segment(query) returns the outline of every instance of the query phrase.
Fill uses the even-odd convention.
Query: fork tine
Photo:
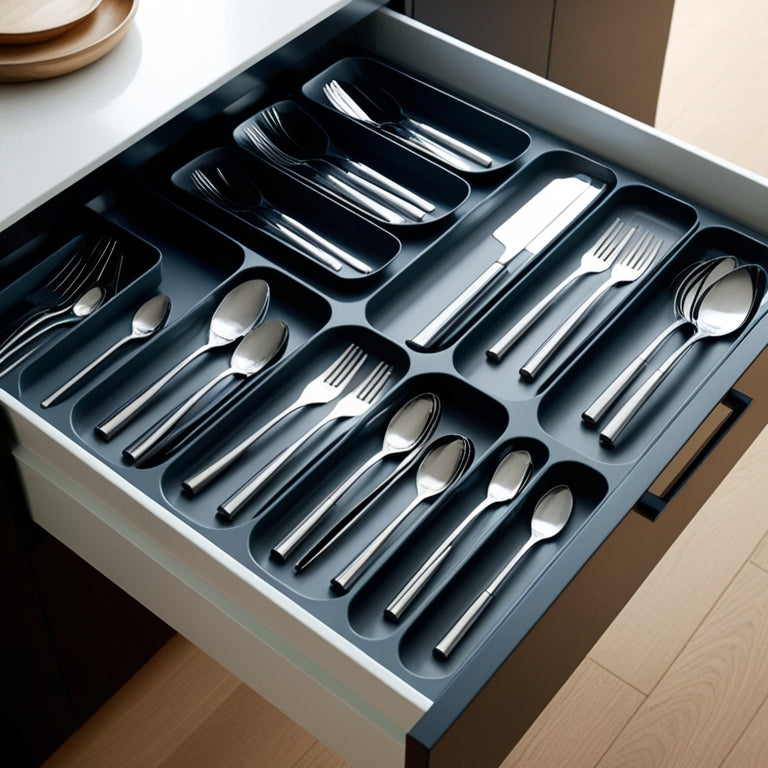
[[[594,255],[607,260],[614,254],[616,249],[612,247],[619,240],[626,225],[618,216],[614,221],[603,233],[598,239],[592,248],[592,251]]]
[[[76,276],[73,276],[67,286],[59,289],[64,301],[70,301],[77,297],[94,277],[100,278],[104,269],[116,247],[116,241],[112,238],[105,236],[99,242],[104,244],[101,250],[96,257],[91,263],[86,262]]]
[[[367,358],[367,353],[358,347],[355,347],[353,354],[346,360],[343,366],[339,368],[327,383],[336,388],[341,389],[345,387],[355,375]]]
[[[357,398],[371,404],[378,396],[392,373],[392,366],[381,362],[379,362],[359,386],[355,393]]]
[[[623,266],[633,267],[642,255],[649,239],[653,237],[651,233],[646,230],[638,230],[638,238],[633,242],[631,246],[623,256],[620,262]]]
[[[651,236],[646,244],[644,251],[639,257],[635,265],[635,268],[640,271],[645,271],[655,259],[663,244],[663,240],[654,236]]]
[[[354,344],[350,344],[328,367],[318,378],[322,378],[326,383],[330,383],[340,368],[345,365],[347,361],[359,348]]]

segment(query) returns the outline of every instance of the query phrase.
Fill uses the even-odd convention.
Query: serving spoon
[[[131,463],[140,461],[203,397],[225,379],[233,376],[243,379],[249,378],[269,365],[284,350],[288,337],[288,326],[280,320],[272,320],[259,325],[248,333],[240,342],[232,353],[229,367],[215,376],[180,405],[155,428],[123,450],[123,456]]]
[[[159,391],[187,366],[201,355],[213,349],[229,345],[240,338],[261,321],[267,310],[270,296],[269,287],[264,280],[254,279],[240,284],[228,292],[219,304],[211,317],[207,342],[193,351],[144,390],[95,427],[96,434],[104,440],[108,441],[146,408]]]
[[[508,453],[498,465],[490,481],[485,498],[475,507],[464,518],[423,563],[384,611],[384,617],[395,623],[399,622],[403,614],[434,575],[451,552],[454,544],[477,518],[485,511],[493,506],[510,502],[516,498],[531,476],[533,469],[532,459],[528,451],[521,450]]]
[[[477,620],[501,585],[517,564],[535,544],[558,535],[568,522],[573,508],[573,494],[567,485],[559,485],[547,492],[536,504],[531,521],[531,535],[474,601],[433,650],[433,654],[440,659],[446,659],[466,633]]]
[[[121,347],[130,341],[147,339],[164,326],[170,313],[171,301],[168,296],[162,294],[154,296],[142,304],[136,311],[132,320],[131,333],[118,340],[41,402],[41,407],[47,408],[53,405],[65,396],[78,384],[104,362]]]
[[[274,559],[284,561],[296,547],[354,484],[370,469],[386,458],[414,450],[430,436],[436,426],[440,411],[440,402],[436,395],[429,392],[413,398],[403,405],[391,418],[385,430],[381,449],[371,456],[364,462],[340,484],[319,504],[278,544],[272,549],[271,554]]]

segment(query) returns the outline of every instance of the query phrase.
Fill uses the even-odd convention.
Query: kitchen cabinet
[[[1,235],[9,270],[21,266],[5,297],[21,295],[32,264],[67,258],[87,230],[104,229],[121,238],[135,271],[132,282],[108,304],[37,358],[3,378],[0,399],[13,429],[9,444],[33,521],[353,763],[369,766],[498,765],[764,423],[766,311],[759,306],[743,334],[708,345],[677,371],[676,383],[615,450],[605,449],[579,421],[580,408],[671,311],[670,284],[685,265],[733,251],[742,261],[768,265],[764,212],[766,181],[734,170],[598,105],[390,11],[352,4],[308,23],[227,73],[123,144]],[[270,548],[378,443],[384,418],[400,403],[428,388],[443,401],[442,433],[463,432],[474,442],[475,461],[451,494],[416,519],[346,596],[332,593],[329,580],[385,521],[372,516],[317,568],[298,575],[270,556]],[[284,356],[233,410],[172,460],[141,469],[125,462],[121,450],[160,415],[144,413],[123,438],[103,442],[93,427],[174,359],[189,353],[204,337],[209,316],[226,291],[244,279],[266,279],[272,292],[268,318],[286,320],[292,333]],[[255,411],[265,418],[283,408],[311,374],[320,373],[350,341],[393,366],[387,390],[365,418],[316,446],[302,480],[229,522],[216,515],[216,502],[315,422],[305,413],[228,477],[192,500],[180,492],[186,473],[247,432]],[[560,364],[532,388],[513,375],[525,350],[545,337],[546,325],[498,369],[485,362],[483,350],[521,308],[567,272],[573,261],[616,216],[623,216],[663,237],[669,246],[650,277],[572,339]],[[440,203],[432,221],[422,225],[382,225],[351,213],[263,163],[236,141],[261,108],[291,99],[324,124],[341,147],[362,152]],[[604,185],[603,196],[517,280],[500,285],[489,308],[432,352],[405,343],[432,315],[500,254],[490,235],[527,199],[556,175],[584,174]],[[431,85],[388,77],[417,105],[491,153],[491,172],[452,173],[332,111],[316,93],[329,72],[358,73],[372,58]],[[187,181],[194,164],[233,158],[285,205],[297,204],[360,255],[376,258],[373,274],[333,273],[193,195]],[[380,608],[435,543],[480,498],[494,465],[513,447],[530,450],[537,472],[510,514],[492,517],[428,588],[400,626],[385,623]],[[572,486],[576,502],[568,529],[529,558],[446,663],[430,650],[525,533],[537,497],[559,482]],[[171,294],[175,308],[168,328],[87,383],[70,402],[43,410],[40,400],[129,320],[134,304],[157,290]],[[177,401],[204,384],[224,358],[211,356],[173,394]],[[380,507],[392,516],[410,490],[404,485]]]

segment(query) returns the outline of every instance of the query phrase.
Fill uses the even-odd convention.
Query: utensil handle
[[[408,119],[409,126],[414,126],[415,130],[440,143],[445,145],[455,152],[469,159],[483,167],[491,167],[493,160],[489,155],[462,141],[427,124],[418,122],[412,119]]]
[[[509,350],[544,313],[567,287],[584,273],[579,269],[569,275],[533,307],[485,353],[494,362],[500,362]]]
[[[692,345],[705,337],[695,334],[673,353],[644,383],[625,403],[605,427],[599,436],[600,444],[606,447],[613,447],[621,434],[636,414],[679,361],[685,355]]]
[[[556,329],[523,366],[520,370],[520,374],[523,379],[530,382],[536,378],[542,369],[578,327],[591,308],[607,291],[614,284],[609,279],[587,299]]]
[[[306,537],[316,525],[335,505],[338,501],[354,484],[361,477],[385,455],[381,452],[377,452],[361,465],[347,478],[341,483],[319,504],[287,535],[271,550],[271,555],[283,563],[291,553]]]
[[[326,189],[349,202],[353,203],[367,212],[392,224],[403,224],[407,223],[406,219],[401,215],[372,199],[345,181],[330,173],[325,174],[319,173],[320,178],[324,180]]]
[[[334,592],[341,594],[346,593],[371,564],[376,556],[386,544],[396,529],[423,500],[422,496],[417,496],[364,548],[344,570],[331,580],[331,586]]]
[[[624,368],[586,410],[582,414],[582,420],[590,426],[596,426],[624,392],[646,366],[652,356],[669,336],[677,329],[687,324],[686,320],[681,319],[670,325],[651,342],[647,346],[643,351]]]
[[[67,314],[74,304],[69,302],[65,307],[57,310],[42,310],[22,327],[13,332],[0,346],[0,363],[18,349],[11,349],[15,342],[20,341],[30,332],[49,319],[58,317]],[[22,341],[22,346],[36,337],[36,336]]]
[[[457,154],[431,140],[424,136],[417,134],[398,125],[391,127],[389,132],[396,136],[399,140],[422,154],[425,154],[443,163],[456,170],[471,172],[476,171],[476,166],[470,163]]]
[[[464,316],[489,288],[496,281],[506,272],[506,267],[497,261],[492,264],[459,295],[451,302],[431,321],[411,339],[406,342],[410,347],[419,351],[428,351]]]
[[[271,480],[284,466],[297,451],[322,428],[337,417],[332,412],[319,422],[310,430],[285,449],[218,507],[218,514],[227,520],[231,521],[253,497],[267,485]]]
[[[215,377],[172,411],[158,426],[150,430],[149,434],[143,436],[122,451],[126,459],[133,463],[140,461],[194,406],[198,402],[220,382],[234,373],[231,369],[227,369]]]
[[[403,614],[421,592],[446,559],[452,550],[452,546],[440,545],[429,557],[412,576],[406,584],[384,610],[384,617],[395,623],[399,622]]]
[[[74,316],[59,319],[39,330],[31,336],[24,339],[18,347],[0,359],[0,362],[4,362],[13,353],[17,352],[19,348],[23,348],[29,345],[29,343],[52,330],[58,327],[77,322],[82,318]],[[0,372],[0,377],[5,375],[14,369],[30,356],[35,353],[41,344],[37,344],[1,371]]]
[[[436,207],[433,203],[420,196],[410,189],[398,183],[364,163],[357,161],[348,160],[352,166],[359,172],[370,178],[373,182],[386,189],[401,200],[405,200],[413,206],[419,211],[426,213],[431,213],[435,211]]]
[[[364,175],[350,171],[342,171],[351,185],[362,190],[370,195],[372,199],[377,199],[391,210],[399,213],[409,219],[416,221],[421,221],[427,213],[424,209],[415,205],[369,179]]]
[[[306,255],[335,271],[340,271],[342,267],[341,262],[335,257],[311,242],[305,237],[296,233],[292,229],[277,221],[271,223],[278,231],[282,237]]]
[[[166,385],[189,364],[200,355],[209,349],[209,345],[207,344],[198,348],[151,384],[144,390],[122,406],[114,413],[95,427],[96,434],[104,440],[108,441],[131,421],[146,407],[162,388]]]
[[[84,379],[98,367],[123,345],[134,338],[133,336],[126,336],[116,342],[98,356],[91,362],[74,375],[50,395],[41,402],[41,407],[48,408],[64,397],[73,388]]]
[[[441,659],[446,660],[450,655],[460,641],[481,615],[492,598],[493,594],[483,591],[475,600],[435,647],[432,654]]]

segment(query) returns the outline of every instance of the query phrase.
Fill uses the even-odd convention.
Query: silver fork
[[[612,266],[627,239],[634,231],[617,218],[582,256],[579,267],[573,271],[531,309],[491,347],[487,350],[486,355],[495,362],[499,362],[519,339],[538,321],[556,300],[570,285],[583,276],[604,272]]]
[[[636,240],[630,242],[631,236],[623,241],[621,259],[612,267],[610,275],[568,318],[539,348],[520,370],[521,377],[531,382],[583,320],[592,307],[614,286],[634,282],[645,274],[653,263],[663,244],[663,240],[646,231],[641,230]]]
[[[186,479],[182,483],[183,490],[192,496],[198,493],[238,459],[259,439],[291,413],[307,406],[325,404],[338,397],[363,364],[367,356],[365,352],[354,344],[350,344],[346,349],[329,367],[307,384],[296,400],[248,437],[213,462]]]
[[[338,402],[332,411],[301,437],[285,449],[223,503],[218,508],[218,514],[228,520],[232,520],[242,509],[285,465],[298,450],[325,426],[337,420],[358,417],[368,411],[373,404],[377,400],[392,372],[392,366],[380,361],[358,387]]]

